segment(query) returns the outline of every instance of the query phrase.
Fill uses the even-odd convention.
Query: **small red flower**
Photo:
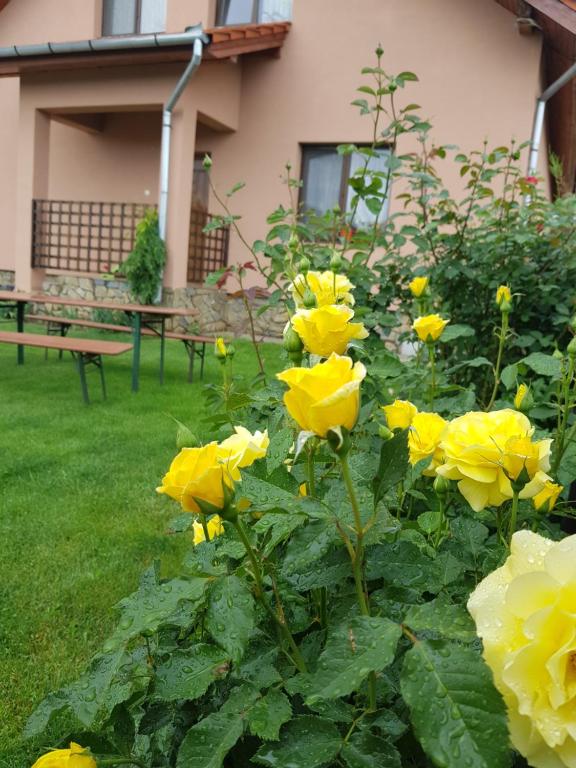
[[[524,180],[526,184],[535,185],[538,183],[538,178],[534,176],[526,176]]]

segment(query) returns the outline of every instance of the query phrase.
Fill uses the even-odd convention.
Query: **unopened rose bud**
[[[392,439],[394,435],[392,431],[387,427],[383,425],[379,425],[378,432],[379,436],[385,441]]]
[[[302,352],[303,348],[303,343],[300,337],[290,324],[288,324],[285,329],[283,339],[283,347],[287,352],[292,353]]]
[[[552,354],[552,357],[558,360],[562,360],[564,359],[564,355],[562,353],[559,349],[555,349]]]
[[[572,358],[576,357],[576,337],[574,337],[569,343],[567,347],[567,351],[569,356]]]
[[[233,358],[235,354],[235,347],[231,344],[229,344],[227,348],[227,355],[229,358]]]
[[[342,254],[338,251],[333,251],[330,261],[330,267],[331,271],[335,273],[339,273],[342,269],[342,261],[343,263]]]
[[[297,251],[300,245],[300,241],[297,234],[294,231],[290,236],[289,240],[288,241],[288,248],[292,251]]]
[[[214,351],[216,358],[222,362],[225,361],[228,354],[228,350],[222,337],[218,337],[215,343]]]
[[[314,309],[317,305],[317,300],[315,295],[308,286],[304,292],[302,300],[303,304],[306,309]]]
[[[512,308],[512,297],[510,289],[507,285],[500,285],[496,292],[496,303],[499,307],[502,313],[509,313]]]
[[[450,490],[451,484],[449,480],[441,476],[437,476],[434,481],[433,486],[435,491],[438,496],[442,496],[447,494]]]
[[[209,154],[205,154],[202,163],[202,165],[205,170],[210,170],[212,167],[213,163],[212,159]]]
[[[530,389],[524,384],[520,384],[514,398],[514,405],[517,410],[524,413],[528,413],[535,403]]]
[[[299,271],[302,275],[306,275],[308,272],[310,268],[310,262],[308,258],[304,256],[300,261],[298,265],[298,269]]]

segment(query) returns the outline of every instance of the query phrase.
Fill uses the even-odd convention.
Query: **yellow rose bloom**
[[[327,360],[310,368],[291,368],[276,375],[278,379],[288,384],[289,389],[284,395],[284,403],[289,413],[302,430],[313,432],[323,439],[330,429],[341,426],[351,430],[357,421],[360,405],[360,385],[366,374],[366,369],[360,361],[353,364],[350,358],[332,354]]]
[[[412,420],[418,412],[417,407],[409,401],[396,399],[391,405],[382,406],[389,429],[406,429],[412,424]]]
[[[257,431],[253,434],[243,426],[234,426],[235,433],[219,444],[217,453],[218,457],[225,465],[227,470],[235,481],[241,480],[239,469],[251,466],[256,460],[264,457],[270,442],[267,431],[262,432]]]
[[[520,493],[520,498],[531,498],[541,491],[550,479],[546,473],[550,466],[550,455],[551,439],[546,439],[534,443],[531,439],[534,429],[525,415],[511,409],[490,412],[470,412],[451,421],[448,425],[439,446],[444,453],[444,463],[437,468],[436,473],[448,479],[458,481],[459,490],[474,510],[479,511],[488,506],[498,506],[513,496],[510,478],[517,479],[524,467],[530,479]]]
[[[533,497],[533,503],[536,510],[550,513],[554,508],[558,498],[563,489],[563,486],[547,480],[543,489]]]
[[[412,294],[416,298],[420,298],[425,291],[429,283],[429,278],[425,276],[420,276],[418,277],[414,277],[409,284],[409,288]]]
[[[414,465],[427,458],[432,457],[432,461],[423,474],[429,476],[435,476],[437,467],[443,462],[443,452],[439,445],[448,422],[438,414],[434,413],[421,412],[414,415],[410,427],[408,435],[409,455],[410,464]]]
[[[209,540],[224,533],[224,528],[222,520],[218,515],[215,515],[208,520],[207,525]],[[195,546],[206,541],[203,525],[199,522],[194,520],[193,527],[193,542]]]
[[[440,337],[449,320],[444,320],[437,314],[432,314],[417,318],[413,323],[412,327],[421,341],[427,343],[437,341]]]
[[[234,484],[230,473],[221,460],[218,443],[212,442],[202,447],[190,448],[183,448],[173,461],[168,472],[162,480],[162,485],[156,489],[158,493],[165,494],[169,496],[180,503],[185,511],[197,513],[202,512],[195,499],[206,502],[218,509],[222,509],[225,503],[224,490],[225,485],[232,489]]]
[[[504,301],[511,302],[512,298],[511,292],[509,287],[505,285],[500,285],[496,292],[496,305],[501,306]]]
[[[69,749],[59,749],[53,750],[43,755],[33,764],[32,768],[97,768],[96,760],[90,755],[89,751],[84,748],[77,743],[71,742]]]
[[[328,357],[333,353],[340,355],[344,354],[350,341],[354,339],[363,339],[370,335],[362,323],[351,323],[350,321],[354,314],[353,310],[344,305],[328,305],[312,309],[300,309],[291,319],[292,327],[298,334],[308,352],[323,357]]]
[[[508,709],[509,728],[512,744],[533,768],[573,768],[576,764],[576,626],[574,604],[576,589],[576,536],[570,536],[559,542],[554,542],[525,529],[514,534],[511,545],[511,553],[504,565],[493,572],[478,585],[469,600],[468,607],[483,643],[485,660],[493,672],[495,684],[503,697]]]
[[[351,292],[355,287],[344,274],[335,274],[330,270],[322,272],[310,271],[305,275],[301,274],[296,276],[291,286],[292,296],[297,308],[304,308],[303,298],[307,287],[314,294],[318,307],[336,304],[354,305],[354,298]]]
[[[226,358],[227,354],[227,350],[226,346],[222,337],[217,337],[215,344],[215,353],[217,357],[221,359]]]

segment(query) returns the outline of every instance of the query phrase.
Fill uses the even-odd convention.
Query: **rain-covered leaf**
[[[212,585],[208,596],[205,623],[206,628],[216,642],[229,653],[233,661],[238,663],[242,657],[249,641],[254,627],[255,608],[253,596],[245,581],[234,575],[228,575],[220,578]]]
[[[176,766],[180,768],[221,768],[224,759],[229,751],[236,743],[243,733],[243,719],[238,713],[229,713],[217,712],[209,715],[197,723],[189,729],[179,749]]]
[[[280,691],[275,689],[270,689],[265,696],[257,701],[249,711],[247,717],[250,729],[253,735],[265,740],[277,740],[279,737],[279,732],[282,725],[290,720],[292,713],[290,702],[286,695]]]
[[[408,430],[403,430],[389,440],[383,442],[380,455],[380,461],[377,473],[373,481],[374,504],[377,504],[383,497],[387,491],[403,480],[407,472],[409,466],[408,437]]]
[[[168,701],[183,699],[192,700],[203,695],[213,681],[226,675],[229,668],[229,658],[223,650],[214,646],[205,644],[196,644],[188,648],[175,651],[164,661],[159,663],[155,670],[155,679],[153,693],[153,698]]]
[[[319,766],[329,765],[339,751],[342,745],[342,739],[335,724],[322,718],[310,716],[303,716],[294,719],[283,728],[280,740],[276,742],[264,744],[252,759],[255,763],[273,768],[287,768],[291,766],[299,768],[319,768]],[[191,768],[200,768],[198,765]]]
[[[355,732],[342,749],[341,755],[348,768],[401,768],[401,760],[400,755],[396,749],[391,743],[380,737],[368,732]]]
[[[331,521],[319,520],[312,520],[307,525],[297,529],[288,542],[282,570],[287,575],[296,574],[307,571],[309,566],[314,563],[325,554],[338,539],[336,528]]]
[[[470,616],[463,606],[449,603],[441,596],[427,603],[410,607],[405,617],[405,624],[417,632],[421,630],[432,631],[447,638],[469,642],[473,641],[476,636],[474,624]]]
[[[270,440],[266,455],[266,466],[269,474],[283,463],[294,440],[293,431],[288,428],[283,428],[274,434]]]

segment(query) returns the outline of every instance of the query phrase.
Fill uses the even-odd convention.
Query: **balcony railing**
[[[136,226],[150,206],[138,203],[115,203],[34,199],[33,204],[32,252],[32,266],[46,269],[99,274],[110,272],[116,267],[120,267],[133,249]],[[229,227],[225,227],[203,232],[204,228],[215,218],[205,211],[193,209],[190,216],[190,225],[187,272],[189,283],[202,283],[208,274],[228,264]]]

